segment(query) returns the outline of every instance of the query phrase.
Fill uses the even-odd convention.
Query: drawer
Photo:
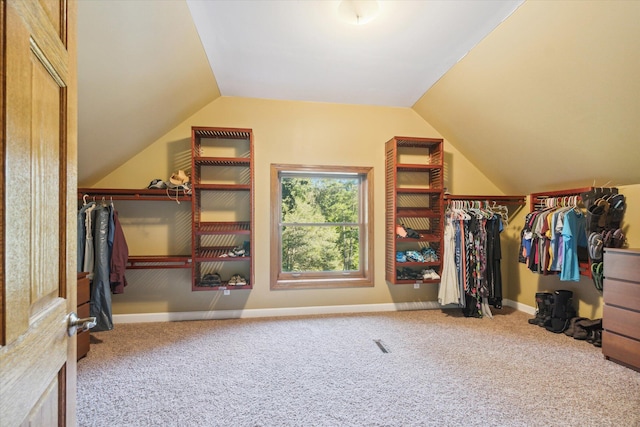
[[[90,331],[79,332],[76,336],[77,340],[77,360],[78,360],[85,356],[88,352],[90,348]]]
[[[618,306],[631,309],[632,310],[640,311],[640,283],[626,282],[613,279],[604,279],[603,300],[605,304]]]
[[[79,305],[90,301],[90,282],[88,278],[84,278],[77,281],[77,304]]]
[[[632,366],[636,369],[640,370],[640,341],[633,340],[604,330],[602,340],[602,351],[604,356],[618,362]]]
[[[80,305],[77,307],[77,314],[79,318],[86,318],[90,316],[90,305],[89,303],[85,303]]]
[[[612,306],[605,305],[603,309],[603,329],[607,331],[611,331],[621,335],[624,335],[635,339],[640,340],[640,312],[636,312],[627,310]]]
[[[624,280],[640,282],[640,252],[635,250],[615,249],[605,249],[603,261],[603,276],[609,279],[615,278]]]

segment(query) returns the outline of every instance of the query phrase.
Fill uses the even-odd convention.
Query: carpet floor
[[[435,310],[255,319],[241,319],[116,325],[114,331],[93,333],[90,354],[78,362],[78,426],[421,426],[577,426],[640,426],[640,373],[603,359],[601,349],[563,334],[555,334],[527,323],[528,315],[509,308],[495,310],[493,319],[464,318],[458,310]]]

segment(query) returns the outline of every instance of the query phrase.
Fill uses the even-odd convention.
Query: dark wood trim
[[[67,408],[67,362],[61,368],[58,374],[58,427],[67,427],[67,417],[65,408]]]

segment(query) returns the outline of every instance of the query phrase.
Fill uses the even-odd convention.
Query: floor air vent
[[[375,340],[374,338],[374,341],[379,348],[383,353],[389,353],[389,351],[382,342],[381,340]]]

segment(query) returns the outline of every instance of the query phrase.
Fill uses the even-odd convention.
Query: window
[[[271,289],[324,288],[373,286],[373,214],[372,167],[315,166],[271,165]]]

